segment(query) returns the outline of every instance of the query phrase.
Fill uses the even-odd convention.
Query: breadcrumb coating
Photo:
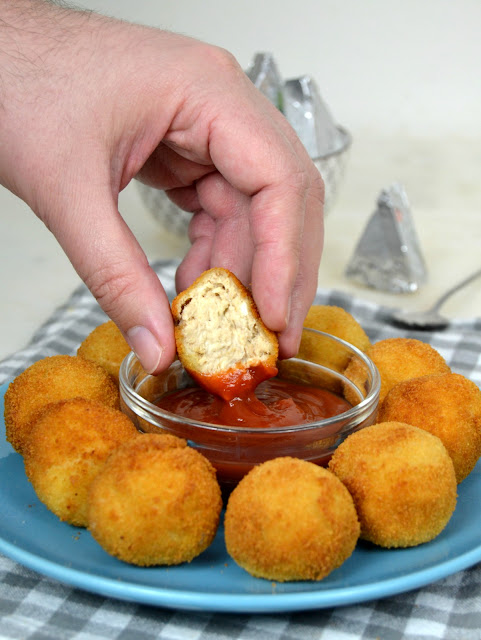
[[[447,373],[439,375],[424,377],[405,381],[393,387],[384,400],[379,413],[379,421],[397,420],[406,422],[429,432],[440,438],[452,459],[458,483],[462,482],[471,472],[481,455],[481,391],[474,382],[457,373]]]
[[[155,434],[145,434],[120,446],[110,457],[91,485],[88,510],[89,530],[98,543],[110,554],[125,562],[140,566],[163,565],[174,565],[191,561],[210,545],[216,535],[222,504],[221,494],[214,469],[208,460],[196,450],[187,446],[185,441],[174,436]]]
[[[361,525],[361,538],[383,547],[410,547],[432,540],[444,529],[455,509],[457,497],[457,487],[453,464],[449,455],[439,438],[412,425],[394,421],[375,424],[350,435],[337,449],[330,460],[328,467],[345,485],[353,498]]]
[[[8,388],[5,395],[5,409],[4,413],[7,439],[18,453],[22,454],[28,440],[32,425],[39,414],[48,404],[76,397],[81,397],[99,402],[113,408],[119,409],[119,392],[114,380],[101,366],[77,356],[55,355],[35,362],[15,378]]]
[[[312,305],[309,310],[304,323],[304,327],[321,331],[342,339],[364,352],[370,345],[369,338],[359,323],[352,314],[340,307],[331,305]],[[299,356],[307,360],[328,366],[339,372],[343,372],[349,362],[350,354],[339,346],[321,340],[305,332],[300,343]]]
[[[381,385],[379,402],[382,403],[386,395],[394,385],[402,381],[427,375],[449,373],[450,369],[441,354],[429,344],[416,339],[398,337],[385,339],[375,343],[367,349],[366,354],[375,364],[379,372],[381,380]],[[353,360],[345,371],[345,375],[357,385],[362,387],[366,374],[358,361]]]
[[[115,379],[118,385],[119,379],[119,370],[123,360],[131,351],[130,347],[115,323],[111,320],[96,327],[84,340],[80,345],[77,351],[77,355],[102,366]]]
[[[121,411],[81,398],[77,398],[48,405],[34,423],[24,453],[25,472],[40,500],[62,520],[76,526],[87,527],[87,495],[90,484],[105,462],[108,456],[122,443],[129,439],[141,436],[134,425]]]
[[[225,518],[225,539],[228,552],[239,565],[254,576],[277,581],[300,580],[320,580],[342,564],[352,553],[358,540],[360,528],[352,498],[339,480],[329,471],[312,463],[294,458],[284,457],[271,460],[256,467],[245,476],[229,497]]]

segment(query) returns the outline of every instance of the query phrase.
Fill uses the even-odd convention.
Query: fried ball
[[[354,500],[361,527],[361,538],[383,547],[410,547],[432,540],[443,530],[455,509],[457,484],[452,461],[440,439],[417,427],[399,422],[383,422],[365,428],[349,436],[337,449],[330,460],[328,468],[344,483]]]
[[[77,355],[100,365],[112,375],[118,384],[119,380],[119,372],[120,366],[125,357],[129,354],[131,349],[115,323],[111,320],[96,327],[85,339],[80,345],[77,351]]]
[[[87,495],[90,484],[112,451],[125,441],[141,435],[123,412],[80,397],[48,405],[33,425],[24,453],[25,471],[39,498],[46,506],[62,520],[76,526],[87,526]]]
[[[97,542],[110,554],[125,562],[141,566],[162,565],[173,565],[191,561],[211,544],[216,534],[222,505],[221,493],[214,469],[208,460],[196,450],[186,446],[185,441],[159,434],[145,434],[119,447],[110,457],[91,485],[88,510],[89,530]]]
[[[378,368],[381,380],[381,385],[379,402],[381,404],[389,390],[396,384],[402,381],[427,375],[451,372],[449,367],[442,356],[430,345],[419,340],[407,338],[389,338],[375,343],[367,349],[366,353]],[[345,372],[346,377],[353,381],[361,389],[365,383],[366,371],[358,360],[352,360]]]
[[[338,337],[364,351],[370,346],[370,340],[356,319],[348,312],[341,307],[325,305],[312,305],[309,310],[304,323],[304,327],[311,328]],[[299,357],[314,362],[328,366],[339,372],[344,370],[351,356],[341,345],[335,346],[321,337],[304,331],[301,341],[299,352]]]
[[[448,373],[444,374],[408,380],[397,385],[388,393],[380,410],[379,419],[384,421],[393,420],[403,421],[428,431],[440,438],[452,459],[458,484],[469,475],[481,455],[481,392],[475,383],[460,374]]]
[[[358,540],[360,528],[352,498],[342,484],[331,472],[310,462],[289,457],[270,460],[255,467],[244,477],[231,494],[228,501],[225,518],[225,539],[227,550],[236,563],[254,576],[279,581],[304,580],[320,580],[342,564],[352,553]]]
[[[28,440],[32,424],[47,404],[76,397],[81,397],[102,403],[113,408],[119,408],[119,391],[112,377],[100,366],[77,356],[57,355],[35,362],[18,376],[9,386],[5,395],[5,417],[6,437],[16,451],[22,454]]]

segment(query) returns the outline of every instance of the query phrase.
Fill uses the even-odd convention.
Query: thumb
[[[148,373],[158,373],[168,367],[175,357],[175,345],[171,312],[168,298],[157,276],[149,265],[145,255],[133,234],[122,218],[111,196],[101,198],[89,193],[87,198],[82,194],[81,202],[73,208],[70,201],[68,214],[48,215],[48,226],[54,234],[79,275],[86,284],[103,309],[117,325]]]

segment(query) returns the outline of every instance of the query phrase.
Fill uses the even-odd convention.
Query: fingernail
[[[136,326],[127,331],[126,336],[127,342],[138,358],[147,373],[153,373],[156,369],[160,361],[162,355],[163,349],[157,340],[149,330],[142,326]]]

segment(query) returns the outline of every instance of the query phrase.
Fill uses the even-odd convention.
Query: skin
[[[251,283],[254,298],[266,326],[280,334],[280,356],[288,357],[296,354],[304,318],[315,294],[323,237],[323,182],[287,120],[254,87],[232,56],[227,51],[186,37],[56,5],[46,0],[0,0],[0,80],[1,84],[0,153],[0,182],[25,201],[57,238],[74,267],[111,319],[116,323],[148,371],[158,373],[170,365],[176,353],[169,302],[143,251],[118,211],[118,194],[134,177],[166,191],[174,202],[194,214],[189,229],[191,246],[178,269],[176,280],[177,291],[187,288],[201,272],[215,265],[231,270],[246,284]]]

